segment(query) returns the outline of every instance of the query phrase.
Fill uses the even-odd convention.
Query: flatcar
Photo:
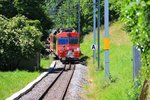
[[[64,62],[69,61],[67,62],[78,61],[80,60],[80,45],[79,40],[80,36],[79,33],[77,33],[74,29],[68,28],[61,28],[63,29],[55,30],[49,35],[50,41],[50,51],[54,53],[55,53],[55,54],[60,60],[60,61]]]

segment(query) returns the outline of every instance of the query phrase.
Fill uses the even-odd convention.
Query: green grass
[[[6,72],[0,72],[0,100],[3,100],[10,96],[16,92],[23,88],[29,83],[35,79],[40,75],[40,72],[38,71],[33,72],[23,71],[15,70],[17,71],[8,72],[10,71]],[[41,66],[43,69],[47,69],[51,63],[52,62],[52,58],[48,59],[50,58],[41,58]]]
[[[104,32],[102,28],[101,31],[101,69],[100,71],[96,71],[97,67],[97,61],[93,66],[93,52],[90,47],[93,43],[93,33],[91,33],[85,36],[84,38],[84,42],[82,43],[81,44],[81,50],[84,55],[84,56],[88,56],[90,58],[87,60],[88,64],[88,78],[89,84],[85,86],[85,91],[83,95],[83,98],[87,100],[130,100],[129,92],[131,91],[132,83],[132,61],[131,63],[132,55],[132,45],[128,36],[125,32],[122,31],[122,24],[119,22],[115,22],[117,23],[113,23],[110,28],[110,52],[110,68],[111,82],[106,80],[105,80],[104,61],[103,39],[103,34]]]
[[[50,67],[51,62],[52,64],[53,58],[51,57],[49,58],[41,58],[41,62],[39,63],[41,63],[41,67],[45,69]]]
[[[24,87],[33,80],[39,75],[39,72],[34,72],[20,71],[16,70],[18,71],[8,72],[0,72],[0,100],[3,100],[10,96],[14,93],[18,91]]]

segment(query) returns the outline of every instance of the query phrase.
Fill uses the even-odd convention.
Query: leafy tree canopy
[[[34,53],[41,49],[41,45],[42,47],[40,40],[42,34],[36,26],[40,27],[40,22],[37,20],[33,21],[29,20],[24,16],[19,16],[21,15],[11,18],[12,19],[7,19],[7,18],[1,15],[0,16],[0,65],[3,69],[4,67],[2,66],[7,66],[11,67],[12,66],[17,67],[18,63],[23,59],[27,59],[32,57],[36,54]]]
[[[144,66],[150,66],[150,35],[150,1],[148,0],[138,0],[134,1],[130,0],[126,1],[127,0],[120,0],[122,1],[118,1],[119,7],[117,8],[120,8],[121,18],[125,25],[125,29],[129,34],[132,38],[133,43],[139,48],[142,54],[143,67]]]
[[[48,12],[48,8],[47,8],[45,0],[2,0],[4,1],[0,1],[0,14],[1,14],[9,18],[16,16],[17,14],[21,14],[25,16],[30,19],[34,20],[38,20],[40,21],[42,26],[42,30],[41,31],[43,32],[44,36],[44,38],[46,38],[48,30],[51,28],[52,24],[51,19],[49,17]]]

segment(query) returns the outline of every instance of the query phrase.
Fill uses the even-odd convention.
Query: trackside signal
[[[91,47],[92,50],[96,50],[97,47],[94,43]]]

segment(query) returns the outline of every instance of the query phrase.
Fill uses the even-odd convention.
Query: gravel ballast
[[[83,84],[86,83],[86,79],[87,67],[83,65],[79,64],[76,64],[76,67],[71,81],[67,91],[66,95],[64,99],[67,100],[82,100],[82,98],[80,94],[82,93],[83,88]],[[40,98],[47,88],[54,80],[62,69],[63,68],[63,64],[61,62],[57,62],[56,65],[54,72],[50,73],[41,81],[33,87],[31,91],[20,98],[18,99],[21,100],[38,100]],[[63,85],[62,83],[61,85]]]
[[[39,83],[34,86],[32,90],[20,98],[19,100],[38,100],[46,90],[48,86],[52,83],[57,76],[58,74],[62,69],[63,65],[60,63],[56,63],[55,70],[53,72],[48,74],[44,79],[43,77],[43,80],[39,82]]]
[[[72,65],[72,66],[73,69],[67,70],[69,69],[67,68],[66,68],[58,79],[52,87],[51,87],[46,95],[42,100],[47,100],[51,99],[52,100],[62,100],[65,94],[65,92],[67,88],[71,78],[72,74],[73,76],[74,69],[73,71],[74,67],[74,65]]]
[[[79,64],[76,64],[76,66],[75,71],[70,84],[66,95],[65,98],[65,100],[82,100],[82,98],[80,94],[82,93],[83,87],[83,86],[86,82],[87,67],[83,65]]]

